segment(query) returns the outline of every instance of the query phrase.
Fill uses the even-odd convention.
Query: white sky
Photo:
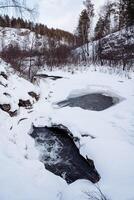
[[[74,31],[77,25],[79,17],[79,15],[83,8],[83,0],[33,0],[32,3],[38,4],[38,8],[40,15],[39,13],[38,22],[39,22],[43,23],[49,27],[58,28],[59,28],[72,32]],[[92,0],[92,1],[95,5],[95,11],[97,14],[98,8],[106,1],[104,0]],[[28,0],[29,2],[31,1],[29,0]]]

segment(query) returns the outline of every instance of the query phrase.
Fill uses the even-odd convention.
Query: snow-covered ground
[[[10,87],[10,93],[12,97],[15,93],[15,102],[21,97],[28,98],[27,93],[31,88],[40,93],[40,100],[34,103],[32,109],[28,110],[24,108],[20,108],[17,116],[12,118],[6,113],[0,110],[0,200],[57,200],[83,200],[88,199],[86,192],[92,192],[96,190],[96,186],[85,180],[79,180],[69,185],[61,178],[46,170],[44,166],[39,160],[39,153],[35,146],[34,140],[27,134],[31,131],[32,123],[36,126],[44,126],[53,123],[61,123],[69,128],[74,135],[80,138],[80,151],[83,156],[87,156],[94,160],[96,168],[101,176],[101,181],[97,184],[110,200],[133,200],[134,198],[134,138],[134,75],[130,73],[129,77],[121,76],[114,74],[103,73],[89,69],[84,72],[79,72],[72,74],[60,71],[49,72],[49,74],[57,75],[61,75],[65,78],[54,81],[47,79],[40,79],[37,86],[33,86],[25,80],[18,78],[10,73],[7,82],[11,86],[13,82],[14,87]],[[118,96],[121,102],[101,112],[84,110],[80,108],[71,108],[69,107],[59,108],[54,104],[58,101],[66,99],[69,96],[77,96],[83,94],[98,92],[107,93],[111,96]],[[96,137],[93,139],[90,137],[81,137],[84,133]],[[5,87],[0,86],[1,96],[5,91]],[[6,67],[1,63],[1,69],[7,72]],[[18,89],[14,90],[15,85]]]

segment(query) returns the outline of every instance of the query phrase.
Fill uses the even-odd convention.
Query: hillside
[[[82,48],[78,48],[76,52],[79,54],[80,52],[81,60],[85,60],[85,55],[86,55],[87,59],[89,62],[90,63],[101,65],[108,65],[112,67],[121,66],[125,69],[125,66],[128,70],[133,66],[134,56],[134,26],[131,26],[126,29],[123,29],[114,33],[108,35],[99,40],[89,43],[89,56],[87,56],[86,54],[88,53],[84,50],[86,49],[86,45],[81,47]]]
[[[15,47],[15,46],[19,46],[21,50],[24,50],[29,51],[32,47],[32,50],[36,50],[41,51],[42,48],[50,48],[50,44],[51,45],[49,40],[53,40],[55,45],[57,47],[63,44],[64,45],[68,45],[66,46],[72,45],[70,41],[70,43],[63,37],[62,37],[59,39],[47,36],[48,35],[44,35],[36,34],[35,32],[25,28],[16,28],[4,27],[6,28],[1,27],[0,30],[0,51],[1,51],[11,45]]]
[[[41,35],[28,29],[16,28],[11,28],[7,27],[3,28],[1,26],[0,31],[0,54],[1,58],[12,65],[12,67],[18,71],[26,77],[28,74],[29,67],[33,72],[35,75],[38,70],[38,69],[45,66],[45,65],[50,66],[55,66],[64,65],[70,62],[69,58],[71,54],[71,50],[74,48],[74,44],[72,40],[67,39],[67,37],[58,37],[45,35]]]
[[[125,65],[129,64],[131,68],[132,64],[133,66],[134,56],[134,26],[130,27],[126,28],[128,29],[122,29],[121,31],[117,32],[114,33],[109,35],[104,38],[101,39],[98,45],[99,46],[98,51],[99,55],[100,53],[100,58],[105,61],[106,60],[112,61],[116,63],[116,62],[119,63],[120,61],[125,68]]]
[[[29,65],[33,70],[34,75],[38,70],[46,65],[50,67],[55,67],[63,66],[71,64],[76,64],[78,65],[84,62],[88,65],[92,64],[99,65],[108,65],[112,67],[120,66],[124,71],[125,68],[129,70],[133,66],[134,54],[134,27],[132,26],[126,29],[110,34],[99,40],[95,41],[89,43],[89,55],[87,55],[87,44],[82,46],[78,48],[74,44],[73,42],[69,42],[64,38],[49,37],[48,35],[43,35],[37,34],[29,29],[11,28],[0,28],[0,46],[1,56],[5,61],[10,63],[13,67],[22,73],[26,74],[28,71]]]

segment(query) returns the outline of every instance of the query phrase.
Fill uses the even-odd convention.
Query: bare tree
[[[88,33],[88,37],[87,50],[89,56],[89,43],[91,40],[91,34],[92,30],[91,32],[92,26],[92,25],[94,14],[94,5],[91,0],[86,0],[84,1],[83,2],[83,3],[86,8],[89,20],[88,21],[88,31],[87,29]]]
[[[30,46],[29,55],[29,64],[28,77],[31,82],[32,82],[33,76],[34,76],[32,72],[32,62],[34,47],[35,49],[36,39],[37,39],[35,34],[31,32],[31,34],[34,34],[32,35],[31,36],[31,42]],[[29,36],[30,37],[30,34],[29,32]],[[29,41],[30,39],[30,38],[29,38]]]
[[[33,16],[36,14],[37,14],[37,12],[35,8],[31,8],[27,6],[26,1],[27,0],[1,0],[0,3],[0,10],[5,9],[3,10],[8,9],[6,10],[10,9],[14,9],[16,12],[17,13],[21,15],[22,17],[25,12],[26,12]]]

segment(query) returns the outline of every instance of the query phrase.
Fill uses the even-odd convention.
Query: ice
[[[8,65],[1,60],[0,71],[5,71],[8,75],[8,80],[4,82],[8,84],[7,88],[0,86],[0,95],[1,93],[0,103],[10,103],[13,109],[18,109],[18,115],[12,118],[6,113],[0,110],[0,194],[0,200],[40,200],[44,199],[49,200],[84,200],[86,197],[85,191],[93,191],[97,189],[89,181],[81,180],[77,181],[69,186],[66,183],[63,179],[47,171],[44,166],[39,160],[39,153],[34,141],[29,134],[32,129],[32,125],[45,127],[45,125],[49,126],[53,123],[62,124],[69,128],[73,135],[80,139],[80,153],[86,157],[86,155],[93,159],[96,167],[101,176],[99,186],[105,195],[114,200],[130,200],[134,199],[134,158],[133,154],[134,150],[134,77],[133,72],[129,74],[130,79],[124,75],[111,74],[93,70],[94,66],[84,72],[79,72],[72,74],[62,71],[53,71],[53,75],[61,75],[66,78],[54,81],[49,80],[40,80],[36,86],[10,72]],[[105,110],[100,112],[67,107],[58,109],[54,107],[54,103],[65,99],[71,95],[74,96],[84,93],[90,93],[98,91],[110,94],[116,94],[121,99],[120,103]],[[18,108],[18,101],[20,98],[29,99],[33,103],[33,107],[30,111],[24,108]],[[28,95],[28,91],[35,91],[40,94],[40,98],[38,102],[34,102],[33,98]],[[83,132],[94,137],[82,137]],[[4,92],[10,93],[11,97],[3,96]]]

